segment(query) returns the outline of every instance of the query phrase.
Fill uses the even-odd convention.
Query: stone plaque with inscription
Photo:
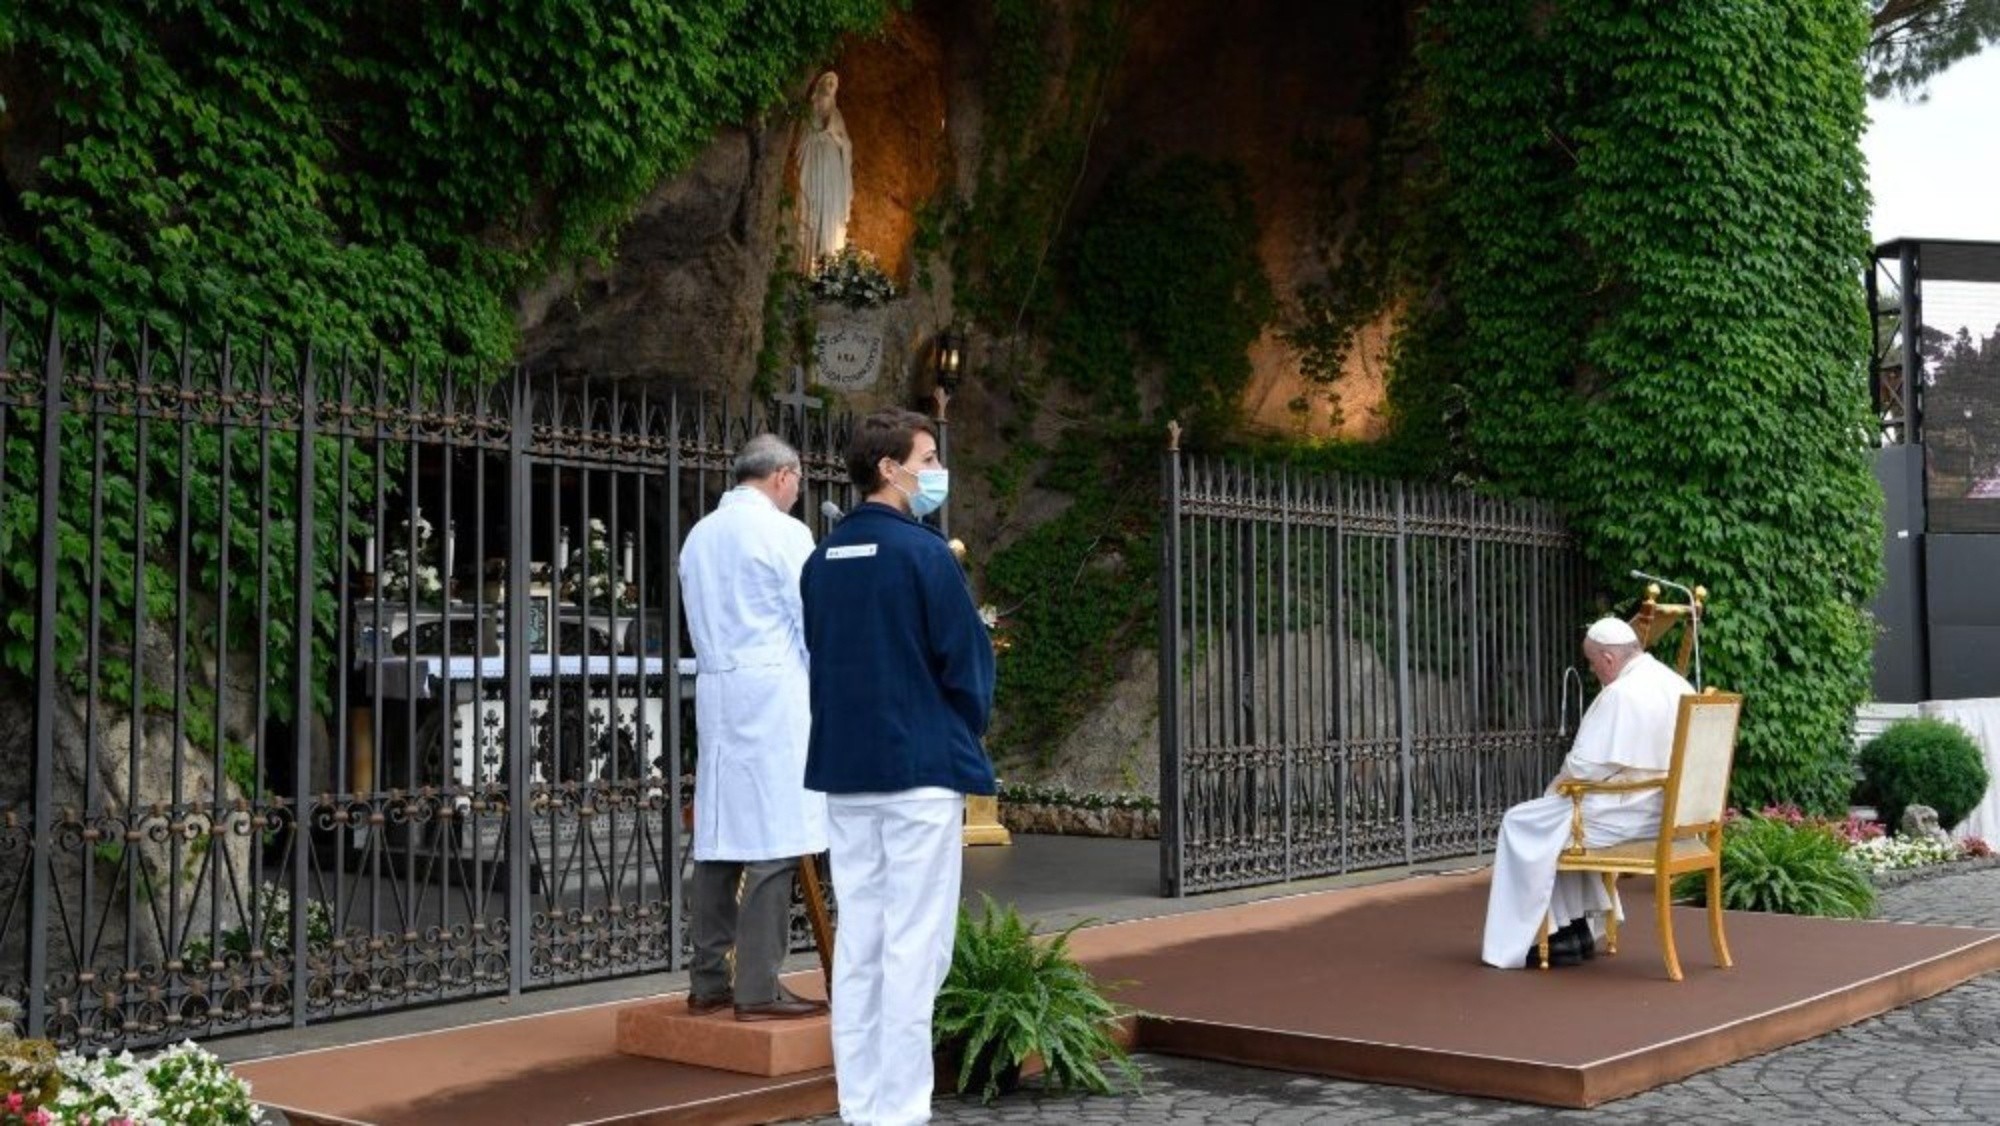
[[[877,382],[882,364],[884,338],[881,311],[874,309],[855,310],[823,306],[819,309],[815,353],[816,383],[837,391],[850,392],[873,387]]]

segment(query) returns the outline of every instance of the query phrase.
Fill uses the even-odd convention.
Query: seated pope
[[[1635,631],[1623,620],[1604,617],[1590,626],[1583,643],[1584,661],[1603,688],[1581,718],[1573,746],[1544,796],[1515,805],[1504,816],[1498,839],[1484,930],[1482,960],[1499,968],[1519,968],[1540,963],[1534,948],[1542,920],[1550,922],[1550,964],[1574,964],[1593,955],[1602,911],[1619,909],[1594,873],[1556,873],[1559,856],[1571,838],[1572,800],[1556,792],[1564,781],[1629,782],[1664,776],[1669,768],[1680,698],[1695,691],[1686,679],[1645,652]],[[1663,791],[1651,790],[1585,795],[1582,812],[1584,845],[1593,848],[1656,835],[1663,807]]]

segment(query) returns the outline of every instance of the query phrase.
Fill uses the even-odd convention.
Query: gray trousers
[[[789,907],[797,858],[753,862],[723,861],[695,862],[691,890],[691,996],[705,999],[731,993],[736,1004],[765,1004],[779,999],[778,973],[789,946]],[[735,983],[732,991],[727,957],[732,947],[735,951]]]

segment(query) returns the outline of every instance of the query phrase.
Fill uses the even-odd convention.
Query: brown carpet
[[[1830,1031],[2000,967],[2000,931],[1732,913],[1726,923],[1736,967],[1713,967],[1702,913],[1676,910],[1684,982],[1669,981],[1658,953],[1646,881],[1626,881],[1622,953],[1549,972],[1492,970],[1476,960],[1487,880],[1483,871],[1208,910],[1079,931],[1072,948],[1103,980],[1128,982],[1117,999],[1171,1020],[1142,1020],[1136,1034],[1141,1049],[1563,1106],[1589,1106]],[[384,1125],[482,1123],[542,1126],[594,1122],[752,1122],[830,1112],[835,1102],[829,1072],[773,1081],[617,1055],[614,1004],[242,1064],[260,1099],[324,1122]]]

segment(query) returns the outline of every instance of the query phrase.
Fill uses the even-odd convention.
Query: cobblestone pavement
[[[1867,1120],[2000,1123],[2000,975],[1989,975],[1937,996],[1816,1039],[1705,1073],[1588,1111],[1570,1111],[1157,1056],[1139,1057],[1145,1076],[1142,1093],[1132,1096],[1047,1096],[1029,1086],[988,1106],[942,1098],[935,1105],[936,1123],[1025,1123],[1079,1126],[1098,1123],[1255,1124],[1451,1123],[1455,1126],[1580,1120],[1621,1124],[1738,1123],[1835,1123]],[[1947,925],[2000,927],[2000,867],[1908,883],[1882,892],[1878,914],[1883,919]]]

